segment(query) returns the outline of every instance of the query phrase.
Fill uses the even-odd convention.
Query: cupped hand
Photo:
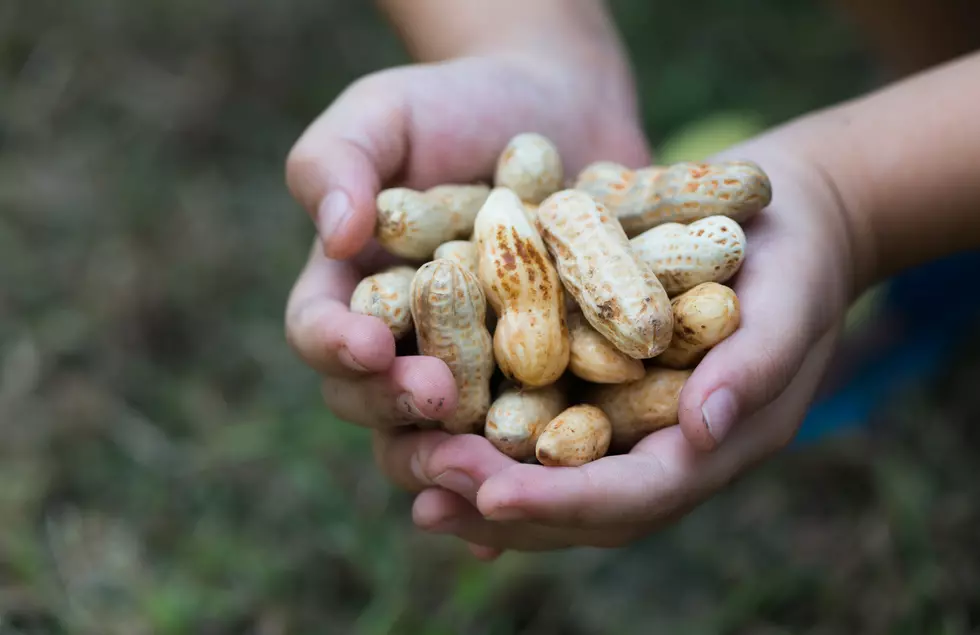
[[[325,404],[341,419],[382,431],[449,417],[456,405],[456,389],[450,370],[440,359],[414,355],[396,356],[396,341],[381,319],[349,312],[349,298],[359,279],[394,260],[374,243],[375,199],[381,188],[399,185],[423,190],[438,184],[489,181],[498,155],[511,137],[527,130],[541,133],[556,142],[570,176],[593,159],[606,158],[637,167],[648,162],[647,144],[636,119],[632,88],[613,74],[554,64],[540,56],[524,58],[512,55],[460,59],[443,63],[396,68],[370,75],[352,85],[305,131],[288,156],[286,176],[291,193],[313,219],[319,236],[290,295],[286,312],[286,338],[302,360],[322,375]]]
[[[415,523],[424,530],[456,535],[469,543],[476,556],[491,559],[505,549],[540,550],[582,546],[618,547],[648,534],[664,524],[676,520],[762,460],[784,447],[794,436],[823,377],[842,326],[845,310],[856,291],[853,282],[852,230],[837,192],[823,172],[765,136],[713,158],[748,158],[759,162],[772,178],[772,205],[747,225],[747,258],[732,284],[741,302],[741,328],[707,354],[686,384],[680,396],[679,426],[663,429],[646,437],[627,454],[608,456],[580,467],[558,468],[518,463],[501,454],[485,439],[474,435],[450,437],[435,431],[379,438],[376,448],[377,459],[394,481],[419,493],[414,504]]]

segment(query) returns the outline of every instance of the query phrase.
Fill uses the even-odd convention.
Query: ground
[[[451,540],[421,535],[409,522],[410,499],[380,478],[371,463],[367,432],[333,419],[320,402],[316,378],[294,358],[283,341],[284,301],[312,238],[309,221],[288,195],[282,178],[285,153],[306,124],[349,82],[365,72],[405,61],[404,52],[366,2],[299,0],[224,2],[94,0],[86,3],[13,0],[0,4],[0,583],[0,634],[233,634],[592,634],[967,633],[980,630],[980,504],[974,457],[980,448],[977,346],[963,344],[940,377],[880,409],[868,430],[793,450],[752,473],[681,522],[626,550],[507,556],[492,567],[478,563]],[[675,134],[709,118],[717,135],[735,135],[859,93],[879,81],[852,30],[814,3],[781,0],[681,3],[624,0],[613,3],[637,68],[647,126],[656,146],[687,153]]]

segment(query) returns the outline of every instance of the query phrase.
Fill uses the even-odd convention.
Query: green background
[[[321,405],[316,377],[295,359],[284,343],[282,317],[287,293],[307,253],[312,226],[283,187],[284,156],[301,131],[350,81],[373,70],[405,61],[404,51],[365,1],[301,0],[220,2],[94,0],[84,3],[8,0],[0,4],[0,634],[172,634],[596,634],[969,633],[980,624],[980,553],[976,474],[977,354],[966,343],[940,380],[883,409],[872,432],[838,439],[773,460],[674,526],[628,549],[506,556],[492,566],[477,563],[453,540],[420,534],[410,525],[410,498],[388,486],[373,468],[367,431],[334,421]],[[780,0],[657,2],[622,0],[613,4],[636,67],[649,135],[665,158],[700,155],[765,127],[867,90],[880,81],[854,30],[816,3]]]

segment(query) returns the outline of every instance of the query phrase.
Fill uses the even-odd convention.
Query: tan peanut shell
[[[490,191],[486,185],[459,185],[449,184],[435,187],[423,192],[405,188],[392,188],[381,191],[376,198],[377,222],[375,233],[378,242],[387,252],[409,259],[422,260],[431,258],[436,248],[444,242],[467,237],[472,230],[475,217]]]
[[[498,159],[495,172],[495,186],[510,188],[522,201],[533,204],[538,204],[548,196],[563,188],[564,171],[559,152],[553,143],[542,135],[535,133],[520,133],[510,140]]]
[[[693,371],[654,367],[650,367],[643,378],[631,383],[592,387],[584,400],[599,407],[608,416],[612,429],[611,449],[618,451],[627,451],[643,438],[655,431],[678,423],[679,402],[681,390]]]
[[[486,327],[486,299],[478,278],[453,260],[440,259],[424,264],[416,273],[411,286],[411,309],[416,331],[419,352],[423,355],[437,357],[445,362],[455,378],[458,397],[458,405],[453,415],[441,424],[451,434],[474,433],[482,430],[490,403],[490,381],[494,368],[491,337]]]
[[[564,190],[546,199],[538,209],[538,227],[566,289],[573,296],[589,323],[620,351],[635,359],[651,358],[666,350],[673,333],[673,319],[668,295],[649,267],[633,252],[626,234],[604,205],[582,191]]]
[[[435,251],[433,255],[433,259],[438,259],[447,258],[456,261],[472,273],[478,276],[478,260],[476,244],[474,242],[466,240],[453,240],[442,244]]]
[[[528,219],[521,201],[514,192],[499,186],[493,190],[477,217],[474,230],[479,258],[479,276],[487,298],[497,317],[493,340],[496,363],[505,376],[527,387],[542,387],[553,383],[565,372],[569,357],[569,340],[564,307],[564,289],[540,235]]]
[[[770,179],[757,164],[749,161],[724,161],[715,163],[695,162],[681,162],[666,166],[652,166],[634,171],[612,162],[598,162],[586,167],[577,177],[574,188],[588,193],[607,206],[619,220],[628,236],[633,237],[658,225],[670,222],[687,223],[710,216],[721,215],[727,216],[743,224],[769,204],[772,196]]]
[[[515,386],[510,386],[504,389],[492,404],[486,418],[484,436],[501,452],[518,461],[524,461],[535,457],[535,445],[546,425],[566,408],[567,402],[563,386],[556,384],[539,389],[523,390]]]
[[[669,223],[657,226],[631,239],[630,243],[634,252],[651,267],[669,295],[673,297],[705,282],[723,283],[732,278],[740,268],[745,255],[746,236],[737,221],[725,216],[711,216],[689,224]]]
[[[536,458],[542,465],[551,466],[576,467],[596,460],[603,457],[609,449],[612,430],[610,420],[600,408],[592,405],[583,404],[570,407],[549,422],[537,440],[535,451]]]
[[[412,328],[411,301],[410,288],[417,269],[406,266],[395,266],[366,277],[357,284],[350,300],[351,312],[379,317],[387,325],[396,339],[400,338],[408,334]]]
[[[578,310],[567,315],[570,339],[570,353],[569,370],[576,376],[589,382],[603,384],[615,384],[636,381],[644,376],[644,365],[642,361],[628,356],[621,352],[593,328]]]
[[[731,335],[740,325],[740,308],[738,298],[733,290],[721,284],[709,282],[697,286],[683,294],[676,297],[672,302],[674,317],[674,335],[670,345],[665,352],[656,358],[656,363],[667,367],[682,369],[695,367],[703,358],[709,350]]]

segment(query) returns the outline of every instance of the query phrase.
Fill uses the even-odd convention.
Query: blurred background
[[[295,0],[225,2],[92,0],[82,3],[6,0],[0,4],[0,634],[314,634],[591,634],[980,633],[980,481],[977,477],[980,349],[966,327],[932,373],[868,410],[865,425],[792,448],[669,529],[625,550],[506,556],[492,566],[480,564],[451,539],[421,535],[410,525],[410,498],[389,487],[373,468],[367,431],[334,421],[321,405],[317,378],[294,358],[283,340],[285,299],[309,248],[313,227],[283,186],[284,157],[299,133],[349,82],[370,71],[407,61],[404,52],[367,1]],[[883,80],[854,29],[819,2],[779,0],[668,2],[621,0],[612,3],[636,64],[649,131],[663,159],[698,157],[788,118],[867,90]],[[875,328],[867,309],[856,320]]]

